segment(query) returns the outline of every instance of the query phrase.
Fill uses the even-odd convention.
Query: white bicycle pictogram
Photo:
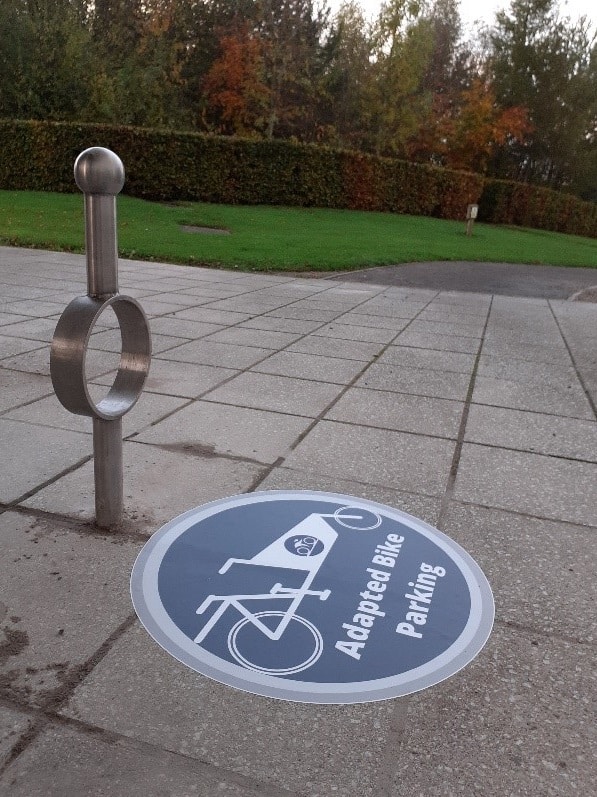
[[[197,609],[196,614],[204,614],[213,603],[221,603],[194,639],[197,644],[201,644],[230,607],[238,611],[241,616],[232,626],[228,634],[227,643],[231,656],[245,668],[272,675],[289,675],[298,673],[313,665],[323,653],[323,639],[319,629],[311,622],[296,613],[305,596],[312,596],[324,601],[331,595],[331,589],[314,590],[310,588],[338,535],[327,519],[332,519],[340,525],[353,530],[369,531],[381,526],[382,519],[376,512],[358,507],[343,506],[331,514],[312,513],[250,559],[229,558],[218,572],[224,574],[235,564],[288,569],[305,572],[305,579],[299,588],[284,587],[280,582],[274,583],[269,592],[248,594],[222,595],[210,594]],[[242,652],[242,630],[251,625],[271,641],[279,642],[292,622],[295,628],[307,629],[312,640],[312,648],[302,660],[288,666],[272,667],[256,663]],[[290,601],[286,610],[251,611],[244,602],[273,600]]]

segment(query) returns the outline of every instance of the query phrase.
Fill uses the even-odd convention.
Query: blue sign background
[[[418,667],[439,655],[462,631],[470,615],[470,595],[465,579],[444,551],[432,542],[396,520],[385,517],[377,529],[364,531],[347,529],[333,519],[327,520],[339,535],[311,587],[315,590],[331,589],[330,597],[323,601],[308,595],[302,600],[297,614],[313,623],[321,632],[324,643],[323,655],[308,670],[283,677],[329,683],[346,682],[383,678]],[[232,508],[193,525],[170,546],[159,569],[159,595],[166,610],[176,625],[193,640],[208,619],[195,611],[210,593],[224,595],[267,592],[276,581],[298,589],[304,580],[304,573],[286,569],[238,564],[222,575],[217,572],[230,556],[249,559],[311,513],[329,513],[346,505],[308,501],[264,503]],[[347,638],[343,623],[351,624],[367,585],[374,578],[367,571],[368,567],[391,574],[379,605],[386,617],[375,617],[359,661],[336,649],[335,641]],[[274,667],[305,659],[304,646],[309,644],[308,631],[291,625],[281,641],[270,643],[250,624],[243,636],[247,659]],[[396,625],[405,619],[409,602],[403,595],[413,593],[408,583],[416,580],[422,562],[446,568],[446,576],[437,579],[426,625],[415,628],[423,634],[421,640],[395,633]],[[233,606],[226,613],[201,644],[205,649],[232,663],[236,662],[227,649],[228,632],[241,616]],[[384,543],[389,533],[406,537],[393,568],[372,564],[376,546]],[[253,611],[282,611],[288,603],[273,598],[252,606]]]
[[[435,684],[460,669],[478,654],[490,633],[493,620],[493,597],[483,573],[463,549],[436,529],[395,509],[356,498],[325,493],[271,492],[237,496],[200,507],[170,522],[149,540],[134,566],[131,581],[132,600],[143,624],[164,648],[193,669],[236,687],[264,695],[308,702],[352,703],[398,696]],[[398,625],[407,621],[416,582],[422,573],[425,586],[418,587],[417,620],[411,616],[405,633],[397,633]],[[395,553],[383,551],[387,538],[403,540]],[[276,639],[270,638],[283,620],[286,624]]]

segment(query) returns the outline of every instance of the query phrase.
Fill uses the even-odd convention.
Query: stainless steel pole
[[[116,196],[124,185],[124,166],[116,154],[104,148],[93,147],[80,154],[75,163],[74,172],[77,185],[84,192],[88,294],[72,300],[63,313],[57,325],[52,342],[50,358],[50,370],[56,395],[65,408],[77,414],[93,417],[93,437],[96,519],[99,526],[109,528],[120,522],[123,506],[122,417],[137,401],[149,369],[151,354],[151,339],[146,317],[141,306],[134,298],[118,295],[118,265],[116,219]],[[89,392],[85,371],[85,362],[88,344],[95,324],[108,306],[114,311],[120,327],[122,348],[119,368],[109,393],[96,405]]]

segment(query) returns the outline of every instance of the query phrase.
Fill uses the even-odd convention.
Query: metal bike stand
[[[135,299],[118,293],[118,266],[116,220],[116,196],[124,186],[124,167],[117,155],[108,149],[93,147],[82,152],[75,161],[74,172],[76,184],[84,194],[87,274],[87,294],[73,299],[65,309],[57,325],[51,345],[50,370],[55,393],[64,407],[72,413],[93,417],[93,439],[96,521],[100,527],[109,528],[121,520],[123,500],[122,417],[137,401],[148,373],[151,356],[151,338],[147,319],[141,306]],[[101,313],[108,307],[112,308],[118,321],[122,339],[122,348],[119,367],[113,384],[106,396],[96,404],[89,393],[85,371],[85,362],[90,336]]]

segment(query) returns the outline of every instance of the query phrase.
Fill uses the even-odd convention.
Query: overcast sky
[[[468,25],[477,20],[492,22],[496,10],[510,6],[509,0],[460,0],[460,13],[464,24]],[[594,22],[597,16],[595,9],[595,0],[560,0],[560,6],[563,12],[574,20],[585,15]],[[358,0],[367,17],[374,16],[377,12],[381,4],[381,0]],[[342,0],[329,0],[330,5],[335,11],[341,4]]]

